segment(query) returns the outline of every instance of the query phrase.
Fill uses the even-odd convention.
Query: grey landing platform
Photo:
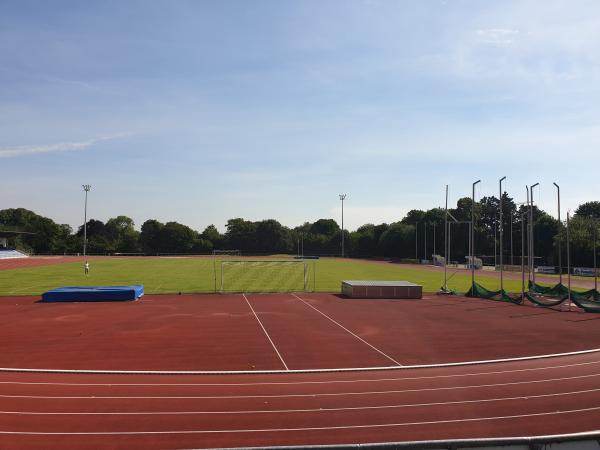
[[[399,299],[422,299],[422,285],[418,285],[407,281],[383,281],[361,280],[343,280],[341,283],[341,290],[343,294],[351,298],[376,298]]]

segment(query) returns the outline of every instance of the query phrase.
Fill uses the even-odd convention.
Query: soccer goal
[[[309,286],[309,266],[307,262],[295,260],[291,261],[255,260],[223,260],[220,265],[220,292],[252,292],[256,293],[277,292],[296,292],[307,291]]]

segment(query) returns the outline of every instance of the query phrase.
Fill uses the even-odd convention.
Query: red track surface
[[[552,358],[467,366],[346,372],[209,375],[71,374],[0,372],[0,448],[173,448],[345,443],[519,436],[596,431],[600,412],[600,352]],[[431,296],[419,301],[344,300],[329,294],[272,295],[184,296],[148,296],[134,303],[41,304],[28,297],[0,298],[2,352],[0,364],[5,367],[192,370],[333,368],[458,361],[553,353],[600,347],[600,316],[576,312],[564,312],[478,300]]]
[[[5,270],[21,268],[33,267],[50,265],[61,264],[71,262],[81,261],[82,257],[68,256],[51,256],[47,257],[16,258],[0,259],[0,270]]]

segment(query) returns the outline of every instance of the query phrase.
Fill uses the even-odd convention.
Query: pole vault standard
[[[472,184],[472,195],[471,218],[471,237],[470,235],[471,243],[471,259],[470,257],[471,270],[472,292],[474,291],[475,281],[475,266],[474,262],[475,254],[474,226],[475,222],[475,189],[476,185],[482,181],[480,180],[477,181]]]

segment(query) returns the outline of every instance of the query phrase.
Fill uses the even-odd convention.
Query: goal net
[[[235,260],[221,261],[220,286],[220,292],[253,292],[257,293],[268,292],[294,292],[307,291],[309,283],[309,271],[308,264],[304,261]]]

